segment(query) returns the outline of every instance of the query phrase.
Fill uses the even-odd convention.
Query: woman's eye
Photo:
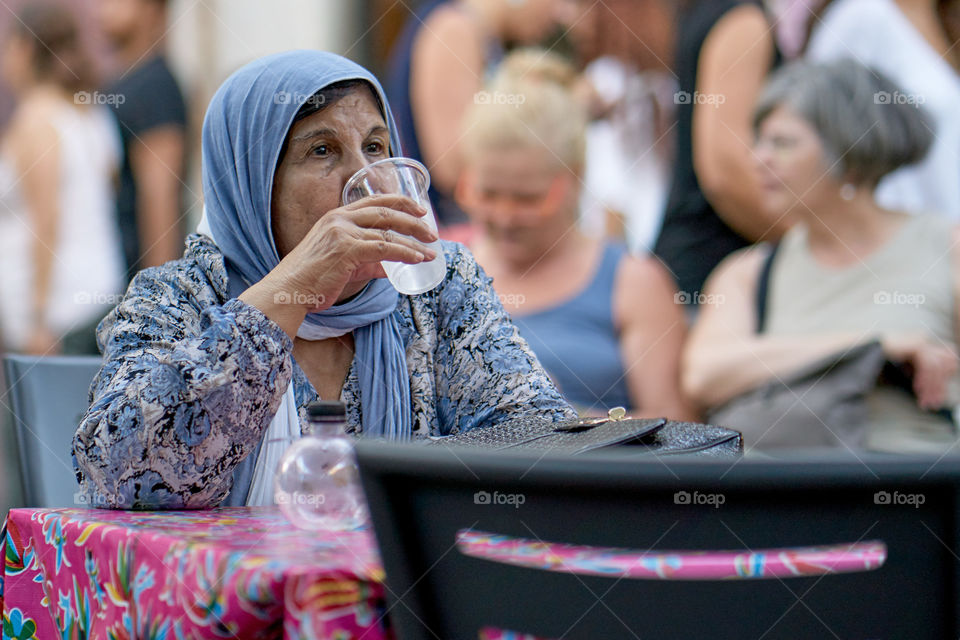
[[[366,149],[366,153],[370,155],[378,155],[383,153],[384,149],[383,145],[378,142],[367,143]]]
[[[325,144],[321,144],[314,147],[311,152],[313,156],[323,157],[327,157],[331,152],[330,146]]]
[[[795,146],[795,140],[790,138],[778,137],[774,137],[772,140],[773,147],[777,148],[786,149]]]

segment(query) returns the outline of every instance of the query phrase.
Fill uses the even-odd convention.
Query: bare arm
[[[484,63],[483,44],[469,18],[457,10],[441,8],[432,13],[416,40],[413,48],[410,87],[410,99],[419,142],[424,160],[430,170],[433,182],[441,191],[452,193],[460,172],[461,162],[457,148],[465,111],[482,85]]]
[[[21,184],[32,234],[31,257],[34,283],[32,300],[22,302],[30,305],[32,332],[24,349],[31,353],[48,354],[54,350],[59,337],[51,334],[45,323],[60,227],[59,199],[61,186],[60,155],[61,144],[59,135],[42,111],[30,114],[26,109],[16,120],[11,129],[10,146]]]
[[[725,223],[748,240],[777,240],[789,226],[791,220],[766,213],[761,202],[761,191],[752,148],[752,114],[755,102],[763,86],[774,56],[772,33],[761,9],[751,6],[742,6],[727,13],[713,28],[704,43],[699,57],[697,86],[700,102],[694,104],[693,121],[693,158],[696,175],[706,198]]]
[[[809,363],[877,337],[869,334],[842,333],[802,336],[770,336],[756,333],[756,284],[762,263],[769,252],[765,246],[735,252],[721,263],[707,281],[705,289],[705,304],[701,305],[698,320],[691,333],[683,355],[683,389],[700,407],[715,407],[778,376],[784,376]]]
[[[182,252],[182,239],[179,230],[181,177],[184,169],[184,130],[178,125],[164,125],[147,131],[132,143],[130,150],[130,162],[137,184],[137,212],[142,258],[141,267],[157,266],[179,257]]]
[[[626,258],[618,269],[614,297],[614,311],[616,324],[620,331],[620,343],[632,405],[637,414],[650,417],[664,416],[676,420],[695,420],[698,416],[683,396],[680,386],[680,357],[686,333],[686,324],[682,306],[674,298],[675,291],[672,280],[660,264],[652,259]]]

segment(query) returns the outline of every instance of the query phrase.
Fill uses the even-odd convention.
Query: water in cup
[[[428,195],[430,180],[429,174],[422,164],[410,158],[389,158],[371,164],[358,171],[347,181],[342,194],[343,203],[348,204],[364,197],[377,194],[400,194],[413,200],[427,210],[427,214],[422,218],[423,222],[437,232],[435,216]],[[401,294],[414,295],[431,290],[440,284],[446,275],[447,267],[440,240],[427,245],[438,254],[433,260],[417,264],[387,261],[381,263],[389,281]]]
[[[426,244],[437,253],[437,257],[430,261],[413,265],[400,262],[385,261],[381,262],[388,279],[398,292],[409,295],[413,295],[432,290],[443,280],[446,274],[447,266],[440,241]],[[433,214],[429,202],[424,207],[431,211],[424,217],[433,223]],[[429,225],[436,231],[436,223]]]

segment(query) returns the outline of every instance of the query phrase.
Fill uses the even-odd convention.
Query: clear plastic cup
[[[437,232],[437,224],[428,194],[430,179],[427,169],[419,162],[409,158],[397,157],[377,161],[357,171],[345,184],[342,194],[342,203],[346,205],[368,196],[379,194],[398,194],[408,197],[426,209],[427,213],[423,218],[424,223]],[[446,275],[447,265],[440,242],[436,241],[427,245],[436,251],[436,259],[416,264],[388,261],[380,262],[390,282],[401,294],[414,295],[430,291],[441,283]]]

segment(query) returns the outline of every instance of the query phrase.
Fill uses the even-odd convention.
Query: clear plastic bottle
[[[274,478],[274,497],[285,517],[298,528],[314,530],[351,529],[368,522],[365,499],[360,485],[352,438],[346,432],[345,407],[341,402],[313,402],[307,407],[308,420],[303,437],[294,442],[283,455]]]

